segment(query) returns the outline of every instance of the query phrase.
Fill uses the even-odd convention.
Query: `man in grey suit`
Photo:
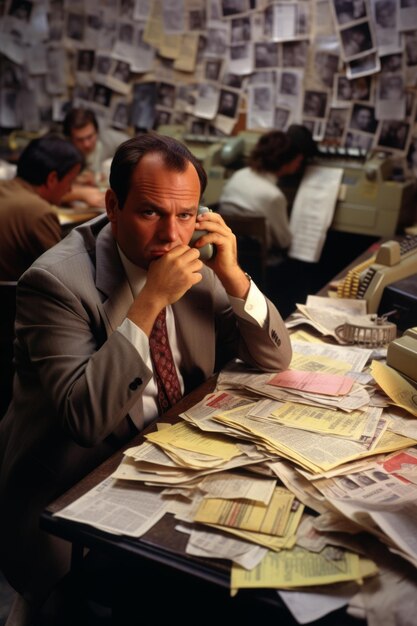
[[[15,353],[16,367],[13,401],[0,427],[0,566],[29,609],[37,610],[68,567],[68,545],[39,531],[39,516],[46,504],[158,417],[157,386],[148,342],[156,317],[165,307],[169,339],[182,394],[196,387],[235,356],[264,371],[278,371],[288,367],[291,356],[289,336],[280,315],[237,264],[236,239],[219,214],[211,212],[195,217],[206,182],[205,171],[185,146],[173,139],[150,133],[127,140],[118,149],[113,160],[106,200],[107,216],[101,216],[73,230],[68,237],[37,260],[22,277],[18,286]],[[203,265],[197,248],[209,243],[215,246],[217,254]],[[194,248],[188,245],[195,228],[204,232]]]

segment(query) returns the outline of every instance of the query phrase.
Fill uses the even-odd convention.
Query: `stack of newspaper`
[[[352,613],[367,618],[370,624],[405,624],[415,614],[417,591],[417,411],[414,388],[381,362],[375,361],[371,350],[297,340],[294,335],[292,369],[278,374],[256,372],[235,361],[219,375],[217,389],[181,415],[182,420],[147,435],[144,444],[127,450],[122,463],[112,476],[56,515],[90,524],[114,533],[140,537],[166,513],[176,516],[179,530],[189,534],[187,553],[200,556],[231,559],[231,593],[246,587],[274,587],[300,622],[317,617],[348,603]],[[401,596],[401,606],[393,615],[392,604]]]

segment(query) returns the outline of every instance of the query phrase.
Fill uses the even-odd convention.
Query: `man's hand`
[[[202,280],[201,269],[203,265],[196,250],[184,245],[179,245],[151,263],[148,270],[146,283],[129,310],[127,316],[149,336],[156,318],[159,313],[164,307],[177,301],[194,285]]]
[[[237,244],[236,237],[232,231],[226,224],[220,214],[213,212],[207,212],[197,216],[196,230],[205,230],[209,232],[202,236],[195,245],[197,249],[209,243],[215,244],[215,254],[210,260],[206,261],[206,265],[210,267],[216,274],[222,283],[228,294],[240,298],[245,298],[248,292],[250,284],[248,278],[238,264],[237,251]]]

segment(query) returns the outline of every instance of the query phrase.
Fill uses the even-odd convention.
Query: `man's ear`
[[[117,219],[116,214],[119,209],[118,201],[116,195],[112,189],[107,189],[105,199],[106,210],[109,221],[113,224],[115,223]]]
[[[54,170],[49,172],[45,181],[45,186],[49,191],[49,189],[53,189],[58,181],[58,178],[57,171]]]

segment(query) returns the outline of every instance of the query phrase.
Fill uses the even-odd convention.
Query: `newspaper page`
[[[306,170],[295,198],[290,220],[290,227],[293,234],[293,239],[288,253],[291,258],[309,262],[316,262],[320,259],[321,253],[326,237],[328,228],[332,221],[344,169],[338,168],[326,168],[318,166],[309,166]]]

